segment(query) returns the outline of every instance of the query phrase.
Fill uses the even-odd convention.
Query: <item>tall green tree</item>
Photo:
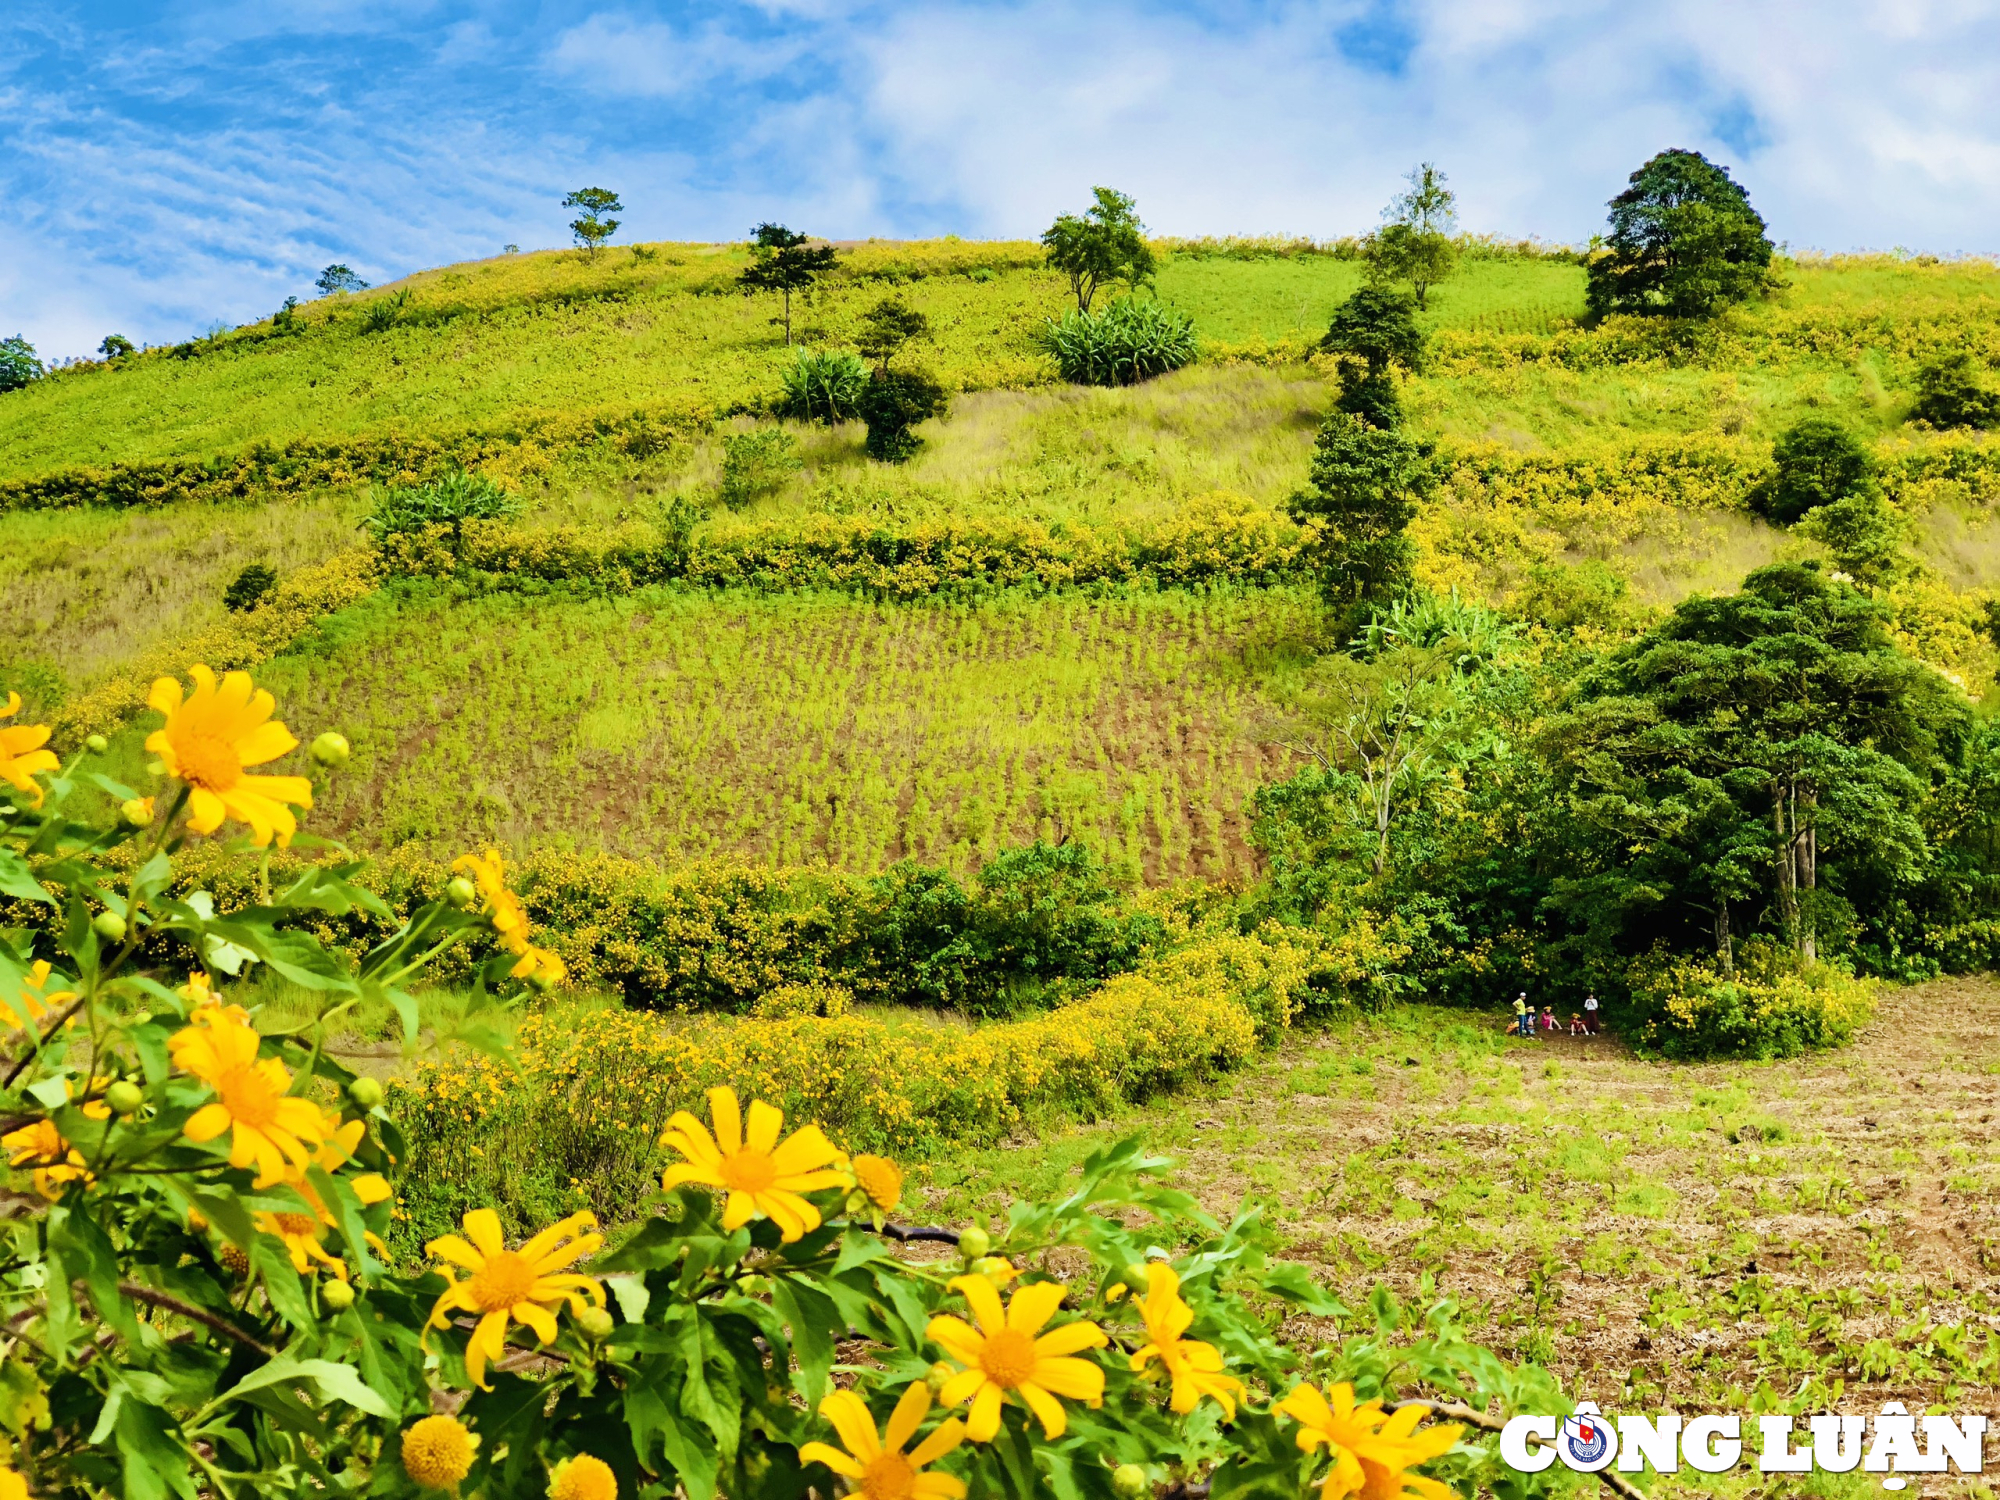
[[[820,277],[837,268],[837,252],[830,243],[814,243],[809,235],[792,231],[782,224],[766,222],[755,227],[751,244],[752,263],[740,274],[739,283],[747,291],[778,291],[783,298],[782,322],[785,344],[789,347],[792,341],[791,299],[794,293],[808,291]]]
[[[1929,853],[1920,814],[1928,788],[1968,732],[1968,711],[1942,678],[1896,650],[1876,601],[1804,564],[1787,563],[1753,571],[1737,595],[1686,600],[1666,622],[1617,653],[1581,684],[1573,706],[1547,723],[1541,736],[1563,817],[1597,835],[1593,859],[1575,861],[1555,884],[1550,906],[1631,950],[1662,937],[1680,944],[1689,925],[1707,930],[1725,967],[1737,932],[1770,930],[1810,961],[1826,936],[1850,930],[1855,912],[1841,890],[1861,883],[1906,884],[1920,877]]]
[[[45,370],[32,345],[21,335],[0,339],[0,392],[21,388],[43,377]]]
[[[1108,283],[1122,282],[1132,289],[1151,281],[1156,269],[1156,260],[1144,237],[1144,227],[1137,215],[1134,198],[1106,187],[1095,187],[1093,205],[1080,215],[1062,213],[1041,237],[1049,266],[1067,275],[1080,312],[1087,313],[1098,290]]]
[[[1610,201],[1610,232],[1588,269],[1587,304],[1593,316],[1622,311],[1700,318],[1754,295],[1770,284],[1774,249],[1761,216],[1752,208],[1747,191],[1722,168],[1693,151],[1669,150],[1656,155],[1630,176],[1628,188]]]
[[[886,370],[894,356],[912,341],[930,339],[931,327],[927,318],[922,312],[909,308],[900,298],[883,298],[862,315],[857,345],[863,356],[874,361],[879,370]]]
[[[1384,210],[1384,225],[1365,240],[1362,253],[1371,284],[1384,285],[1408,281],[1418,310],[1426,309],[1428,291],[1451,274],[1456,265],[1457,248],[1451,236],[1456,224],[1455,197],[1444,174],[1432,163],[1425,162],[1408,174],[1409,187]]]
[[[1327,417],[1316,438],[1308,487],[1290,497],[1289,514],[1312,532],[1311,556],[1325,597],[1343,610],[1343,634],[1356,628],[1370,605],[1385,605],[1408,593],[1413,581],[1415,546],[1406,531],[1421,499],[1436,489],[1435,445],[1371,425],[1350,413],[1336,410]]]
[[[1338,356],[1341,378],[1338,408],[1382,429],[1393,428],[1400,420],[1400,401],[1391,372],[1396,367],[1413,372],[1422,368],[1427,344],[1414,319],[1414,302],[1405,295],[1377,286],[1364,286],[1347,299],[1334,314],[1319,347]]]
[[[619,229],[621,221],[611,216],[623,212],[623,206],[615,192],[599,187],[590,187],[570,192],[563,201],[563,207],[577,209],[580,216],[568,225],[578,245],[594,258],[599,248]]]
[[[1774,522],[1789,526],[1801,520],[1808,512],[1854,495],[1874,492],[1877,488],[1872,453],[1845,423],[1831,417],[1808,415],[1779,436],[1773,449],[1773,471],[1751,494],[1751,505]]]
[[[316,280],[315,286],[324,295],[353,292],[366,289],[369,284],[343,263],[335,263],[325,268]]]

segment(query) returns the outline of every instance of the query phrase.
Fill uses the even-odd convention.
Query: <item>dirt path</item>
[[[1137,1128],[1178,1160],[1178,1180],[1221,1214],[1246,1196],[1267,1203],[1297,1257],[1317,1261],[1344,1294],[1380,1281],[1413,1296],[1424,1273],[1473,1309],[1491,1343],[1552,1365],[1574,1392],[1631,1410],[1671,1400],[1687,1409],[1752,1410],[1760,1400],[1856,1410],[1888,1398],[2000,1414],[1999,1196],[2000,982],[1954,978],[1886,995],[1876,1020],[1849,1050],[1772,1064],[1680,1065],[1640,1061],[1612,1037],[1526,1042],[1503,1037],[1500,1017],[1415,1008],[1297,1038],[1208,1098],[1165,1101],[1131,1118],[965,1164],[1023,1183],[1059,1175],[1097,1139]],[[962,1206],[949,1171],[939,1176],[938,1209]]]

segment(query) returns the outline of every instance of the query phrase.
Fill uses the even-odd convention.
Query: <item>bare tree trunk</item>
[[[1733,977],[1733,945],[1727,898],[1718,898],[1715,910],[1715,937],[1718,958],[1725,977]]]
[[[1807,891],[1816,890],[1816,790],[1808,789],[1803,796],[1806,812],[1806,825],[1796,832],[1800,886]],[[1816,962],[1816,933],[1813,927],[1810,908],[1802,914],[1800,950],[1808,962]],[[1793,822],[1797,823],[1797,810],[1795,806]]]
[[[1796,853],[1794,832],[1789,815],[1787,788],[1784,783],[1774,782],[1772,787],[1776,860],[1776,877],[1779,914],[1785,941],[1796,946],[1799,940],[1798,907],[1796,891]]]
[[[792,341],[792,327],[790,313],[790,286],[782,287],[785,345],[789,347]]]

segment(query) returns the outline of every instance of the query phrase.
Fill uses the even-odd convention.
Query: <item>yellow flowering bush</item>
[[[1745,944],[1732,973],[1724,974],[1713,961],[1657,955],[1632,966],[1628,1036],[1671,1057],[1699,1057],[1730,1053],[1767,1057],[1844,1044],[1871,1017],[1878,981],[1857,978],[1829,962],[1799,964],[1773,945]]]
[[[1256,1047],[1258,1019],[1237,997],[1223,967],[1198,960],[1113,978],[1091,995],[1036,1017],[970,1027],[913,1020],[894,1024],[866,1015],[777,1019],[710,1017],[680,1025],[632,1012],[536,1013],[522,1020],[511,1056],[452,1059],[421,1066],[394,1094],[420,1184],[409,1191],[406,1206],[418,1234],[448,1222],[472,1203],[501,1202],[523,1223],[587,1200],[609,1216],[636,1199],[656,1164],[654,1142],[669,1120],[721,1084],[773,1101],[791,1115],[822,1121],[852,1146],[914,1152],[999,1140],[1039,1113],[1095,1114],[1238,1066]]]

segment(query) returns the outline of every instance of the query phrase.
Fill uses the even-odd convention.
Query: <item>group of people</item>
[[[1538,1018],[1535,1008],[1528,1002],[1527,993],[1521,992],[1514,1003],[1515,1021],[1510,1033],[1535,1040],[1538,1026],[1544,1035],[1556,1035],[1559,1030],[1559,1023],[1552,1006],[1543,1006]],[[1600,1031],[1599,1002],[1593,992],[1585,999],[1583,1012],[1571,1012],[1568,1033],[1572,1036],[1595,1036]]]

